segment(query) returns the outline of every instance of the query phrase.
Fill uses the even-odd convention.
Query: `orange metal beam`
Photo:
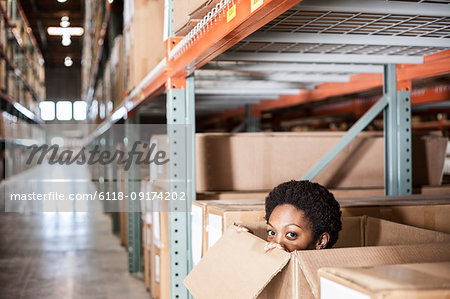
[[[296,4],[301,0],[287,0],[283,1],[275,0],[259,1],[235,1],[235,17],[228,21],[226,13],[222,13],[217,16],[216,20],[213,20],[205,30],[201,32],[199,38],[194,39],[193,44],[188,47],[182,54],[174,58],[171,63],[173,67],[172,71],[168,76],[173,77],[181,76],[184,73],[189,74],[222,53],[241,40],[258,29],[266,23],[272,20]],[[261,3],[259,7],[252,11],[252,3]]]
[[[300,90],[298,95],[282,95],[276,100],[262,100],[261,103],[253,105],[253,111],[267,111],[300,104],[308,101],[321,100],[332,97],[360,92],[383,86],[383,76],[380,74],[358,74],[352,76],[349,82],[341,83],[324,83],[319,85],[313,90]],[[398,82],[398,89],[405,89],[408,87],[411,91],[411,82],[412,80],[448,74],[450,73],[450,50],[446,50],[438,53],[429,55],[424,57],[424,63],[420,65],[399,65],[397,74]],[[424,95],[415,94],[417,103],[421,103],[438,101],[444,98],[448,99],[448,94],[446,93],[427,91]],[[212,122],[225,117],[236,117],[243,114],[240,110],[236,109],[212,116],[205,122]]]

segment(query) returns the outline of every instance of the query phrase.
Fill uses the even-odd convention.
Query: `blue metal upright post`
[[[194,139],[195,135],[195,122],[194,79],[191,77],[185,81],[186,89],[178,83],[171,84],[167,94],[167,113],[168,135],[168,145],[170,161],[169,168],[169,192],[175,192],[179,194],[183,191],[186,195],[186,201],[183,203],[176,203],[170,202],[169,224],[170,250],[170,290],[172,298],[188,298],[189,294],[182,281],[187,275],[192,267],[192,259],[190,229],[191,225],[190,221],[190,208],[192,200],[195,200],[195,171],[194,167],[195,163]]]
[[[127,186],[123,199],[127,201],[128,214],[127,212],[128,252],[129,273],[137,273],[142,272],[141,255],[141,227],[140,204],[139,200],[133,200],[132,193],[138,194],[140,190],[140,172],[136,163],[131,163],[129,170],[126,172]],[[125,129],[126,147],[128,152],[132,150],[135,141],[139,140],[139,130],[134,126],[138,123],[135,118],[128,118],[125,122]]]
[[[384,112],[385,159],[385,195],[400,195],[411,194],[412,190],[411,138],[411,114],[410,91],[397,91],[397,68],[395,64],[390,64],[385,66],[384,75],[384,94],[388,100],[388,105]]]

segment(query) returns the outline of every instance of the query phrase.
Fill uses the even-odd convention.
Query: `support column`
[[[139,194],[140,188],[140,173],[138,165],[135,163],[131,163],[130,169],[126,172],[127,184],[127,188],[124,195],[127,202],[128,214],[127,212],[128,250],[129,273],[137,273],[142,272],[141,253],[141,226],[140,203],[137,196],[136,200],[132,200],[133,196],[132,193]],[[126,146],[127,152],[131,151],[135,142],[139,140],[139,132],[137,124],[139,123],[136,118],[128,118],[125,122],[125,136],[127,139]]]
[[[397,89],[397,66],[393,64],[385,65],[384,76],[384,94],[388,101],[388,105],[384,111],[384,125],[385,147],[385,195],[404,195],[412,193],[412,183],[411,128],[411,95],[410,90],[401,91]]]
[[[194,171],[195,159],[194,142],[195,122],[194,79],[191,77],[186,80],[183,78],[171,78],[168,83],[167,102],[167,123],[168,145],[170,161],[169,168],[169,192],[175,192],[179,194],[183,191],[186,195],[186,202],[169,202],[169,208],[170,268],[170,287],[171,298],[188,298],[189,294],[182,281],[187,275],[192,267],[191,238],[191,228],[190,209],[192,200],[195,200],[195,169]]]

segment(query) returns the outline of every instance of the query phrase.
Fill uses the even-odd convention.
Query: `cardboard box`
[[[152,217],[152,243],[150,255],[150,259],[151,271],[150,275],[151,279],[150,288],[150,292],[153,298],[170,298],[170,263],[169,240],[169,222],[168,220],[169,212],[155,212],[154,210]]]
[[[447,195],[410,195],[412,196],[380,197],[361,198],[337,199],[340,204],[343,217],[348,216],[358,216],[367,215],[373,217],[384,219],[416,227],[448,233],[450,233],[450,216],[450,200]]]
[[[193,19],[201,19],[207,15],[220,1],[221,0],[189,0],[187,1],[188,5],[188,15]]]
[[[114,40],[112,48],[110,57],[111,61],[111,71],[112,89],[113,105],[115,110],[121,103],[124,99],[125,84],[124,79],[125,78],[124,71],[124,55],[124,43],[122,35],[118,35]]]
[[[302,132],[298,133],[228,133],[196,134],[196,163],[197,175],[196,179],[198,192],[211,191],[223,191],[236,190],[240,191],[261,190],[270,190],[282,182],[302,178],[342,137],[344,132]],[[314,180],[329,188],[384,188],[384,139],[380,133],[362,132],[331,162],[324,169]],[[438,169],[435,165],[443,165],[444,158],[434,154],[430,151],[423,153],[419,151],[413,151],[413,161],[426,160],[427,178],[428,182],[439,183],[434,178],[442,175],[442,168]],[[437,151],[445,151],[446,144],[441,144],[434,140],[440,140],[444,137],[435,136],[431,138],[416,138],[418,143],[429,143],[441,147]],[[423,172],[424,166],[413,162],[413,168]],[[424,180],[417,183],[431,185]]]
[[[318,268],[329,267],[364,267],[395,264],[441,262],[450,260],[450,243],[441,243],[431,242],[427,244],[411,245],[355,247],[320,250],[309,250],[289,252],[277,249],[265,253],[264,249],[265,241],[257,236],[243,232],[239,233],[233,228],[229,228],[218,242],[211,248],[205,256],[189,274],[183,282],[191,293],[196,299],[210,298],[317,298],[319,291],[319,280],[317,274]],[[419,239],[415,240],[420,243]]]
[[[377,266],[373,267],[359,268],[323,268],[318,270],[320,281],[320,298],[324,299],[339,298],[357,299],[362,298],[388,298],[397,299],[404,298],[450,298],[450,262],[441,262],[439,263],[429,263]]]
[[[164,0],[134,0],[130,19],[124,24],[125,52],[127,56],[127,83],[126,90],[129,91],[136,87],[144,78],[148,74],[152,71],[165,56],[166,46],[163,39],[164,23]]]
[[[448,142],[448,138],[442,136],[437,134],[433,134],[423,135],[415,134],[412,140],[413,166],[413,170],[412,174],[413,178],[413,183],[415,186],[430,185],[441,185],[443,176],[444,164]],[[420,158],[414,158],[416,157],[422,157]]]
[[[231,206],[244,205],[249,205],[264,206],[264,201],[254,200],[197,200],[192,203],[191,211],[192,233],[192,247],[194,264],[196,264],[207,250],[208,248],[208,215],[207,211],[208,207],[216,205],[223,206],[227,205]]]
[[[147,290],[150,290],[151,280],[151,270],[150,255],[152,242],[151,235],[151,226],[144,221],[142,221],[142,231],[143,253],[142,252],[143,259],[143,268],[144,280],[145,286]]]

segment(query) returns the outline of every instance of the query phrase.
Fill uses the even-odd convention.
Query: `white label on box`
[[[366,294],[360,292],[343,285],[322,277],[320,277],[320,299],[335,299],[339,298],[352,299],[370,299],[370,296]]]
[[[223,230],[222,225],[222,216],[212,214],[208,214],[208,223],[207,227],[208,237],[208,249],[212,246],[221,238]]]
[[[152,221],[153,227],[153,243],[157,248],[161,248],[160,237],[160,225],[159,212],[153,212],[153,223]]]
[[[200,261],[202,253],[202,241],[203,219],[203,210],[200,206],[192,205],[191,213],[192,225],[192,250],[193,262],[194,266]]]
[[[160,259],[159,255],[155,254],[155,280],[158,284],[160,281]]]

